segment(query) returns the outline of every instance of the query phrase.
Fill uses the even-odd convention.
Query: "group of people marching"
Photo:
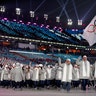
[[[82,90],[86,91],[86,88],[92,86],[94,89],[96,86],[96,61],[92,66],[90,63],[87,59],[87,56],[84,55],[81,61],[76,62],[76,64],[71,64],[71,60],[69,59],[65,59],[67,60],[63,63],[59,63],[53,66],[54,65],[49,65],[37,64],[33,66],[20,64],[19,62],[14,63],[10,65],[11,64],[8,64],[2,65],[2,63],[1,61],[0,68],[0,86],[8,88],[10,87],[14,89],[18,88],[22,89],[24,87],[28,87],[37,89],[44,88],[49,88],[47,89],[54,87],[54,88],[67,90],[69,92],[72,87],[77,88],[77,87],[81,87],[81,91]]]

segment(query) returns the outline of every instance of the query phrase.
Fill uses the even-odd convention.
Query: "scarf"
[[[82,63],[82,71],[81,69],[82,73],[83,78],[84,77],[88,77],[89,79],[90,75],[90,65],[89,61],[84,62],[83,60]]]
[[[75,74],[74,72],[75,76],[73,79],[79,80],[80,76],[79,75],[79,69],[78,68],[74,68]]]
[[[95,69],[94,76],[96,79],[96,61],[95,64]]]
[[[37,68],[35,68],[35,79],[38,80],[39,80],[39,69]]]
[[[70,65],[72,64],[68,65],[65,63],[63,67],[62,79],[62,83],[63,82],[71,81],[72,79],[72,65]],[[69,67],[69,70],[66,69]],[[69,75],[67,75],[67,74],[68,74]],[[67,77],[68,76],[68,79]]]

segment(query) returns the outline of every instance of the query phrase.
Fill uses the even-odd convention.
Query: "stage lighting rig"
[[[16,8],[16,14],[19,15],[20,15],[21,11],[21,9],[20,8]]]

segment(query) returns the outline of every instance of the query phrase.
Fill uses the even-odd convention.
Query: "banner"
[[[18,43],[18,47],[20,48],[24,48],[35,49],[35,45],[31,44],[22,43]]]
[[[87,40],[90,46],[94,45],[96,42],[96,15],[91,21],[88,26],[84,29],[83,38]]]

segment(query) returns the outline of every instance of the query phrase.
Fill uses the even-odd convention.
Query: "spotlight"
[[[20,15],[21,11],[21,9],[20,8],[16,8],[16,14],[19,15]]]

